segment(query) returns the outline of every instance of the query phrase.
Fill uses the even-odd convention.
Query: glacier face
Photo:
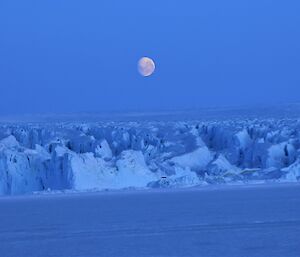
[[[237,120],[233,119],[220,121],[154,122],[127,122],[77,123],[46,123],[0,124],[0,194],[21,194],[35,191],[72,189],[77,190],[87,190],[118,189],[132,187],[182,187],[207,184],[244,182],[255,181],[284,181],[295,182],[300,180],[300,119],[267,119]]]

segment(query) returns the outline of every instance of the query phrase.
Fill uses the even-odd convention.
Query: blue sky
[[[101,112],[134,110],[149,111],[198,108],[212,106],[271,104],[290,102],[299,102],[300,88],[300,2],[296,0],[285,1],[257,0],[213,0],[209,1],[195,0],[180,1],[160,0],[145,1],[137,0],[85,0],[46,0],[40,1],[26,0],[0,0],[0,86],[1,90],[0,113],[7,114],[97,111]],[[152,76],[144,78],[137,71],[137,61],[142,55],[154,58],[157,68]]]

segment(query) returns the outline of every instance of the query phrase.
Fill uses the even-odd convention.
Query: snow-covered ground
[[[182,189],[152,189],[145,191],[117,191],[111,192],[21,196],[10,196],[0,198],[0,257],[7,257],[98,257],[102,256],[125,257],[213,257],[300,257],[300,188],[299,184],[281,184],[246,186],[223,186]]]
[[[277,118],[243,119],[239,119],[196,121],[170,121],[158,122],[150,121],[128,122],[55,123],[1,123],[0,128],[0,195],[31,193],[37,191],[68,190],[84,191],[110,189],[137,188],[172,188],[218,184],[223,184],[275,182],[296,182],[300,180],[300,119],[286,119]]]

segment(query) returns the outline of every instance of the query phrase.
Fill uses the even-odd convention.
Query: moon
[[[138,70],[141,75],[145,77],[149,76],[154,73],[155,68],[155,64],[153,60],[151,58],[147,57],[142,57],[138,62]]]

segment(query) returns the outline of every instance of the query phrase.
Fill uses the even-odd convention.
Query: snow
[[[105,159],[109,160],[113,157],[112,152],[109,145],[106,140],[104,140],[100,143],[101,144],[97,146],[95,150],[95,155],[96,155]]]
[[[268,119],[258,118],[253,120],[249,119],[170,121],[103,122],[77,123],[16,123],[0,124],[0,195],[32,193],[36,191],[61,190],[98,190],[132,188],[175,188],[193,186],[239,183],[247,184],[257,180],[261,183],[290,181],[299,182],[300,136],[300,121],[296,119]]]
[[[244,128],[243,130],[238,132],[236,135],[238,141],[241,148],[245,149],[246,148],[251,144],[251,139],[248,133]]]
[[[54,257],[66,256],[71,257],[101,256],[110,257],[141,257],[197,257],[201,256],[210,257],[264,257],[268,256],[277,257],[298,257],[300,252],[300,188],[298,184],[235,186],[223,186],[183,189],[136,191],[122,191],[95,193],[87,193],[0,197],[0,256],[7,257],[18,257],[22,256],[39,257],[49,256]]]
[[[224,155],[220,154],[214,161],[212,161],[209,167],[209,174],[217,175],[221,175],[227,172],[227,173],[230,172],[238,173],[240,170],[229,162]]]
[[[190,153],[187,153],[183,155],[172,158],[170,161],[179,166],[183,168],[188,167],[193,170],[199,170],[204,169],[213,158],[212,154],[211,153],[208,149],[207,147],[202,147]]]
[[[121,188],[124,187],[128,187],[132,186],[139,187],[146,187],[147,184],[153,180],[157,180],[159,178],[155,174],[150,171],[145,162],[144,157],[141,151],[126,150],[122,152],[120,159],[116,163],[118,170],[117,179],[116,179]]]
[[[279,144],[273,145],[271,146],[268,151],[269,153],[267,162],[267,166],[270,167],[281,167],[279,168],[286,166],[285,163],[290,163],[295,157],[295,152],[294,148],[291,144],[284,142]]]
[[[19,144],[15,137],[12,135],[7,136],[9,137],[3,138],[0,142],[0,147],[14,148],[19,146]]]
[[[113,188],[113,177],[115,170],[106,163],[103,159],[99,158],[95,158],[92,153],[86,153],[78,155],[70,155],[70,169],[72,173],[70,180],[72,181],[71,188],[79,190],[83,190],[105,188],[109,188],[109,187]]]
[[[282,170],[286,172],[286,176],[285,176],[284,180],[290,182],[296,182],[300,180],[300,163],[299,158],[297,161],[290,165],[290,166],[283,169]]]

